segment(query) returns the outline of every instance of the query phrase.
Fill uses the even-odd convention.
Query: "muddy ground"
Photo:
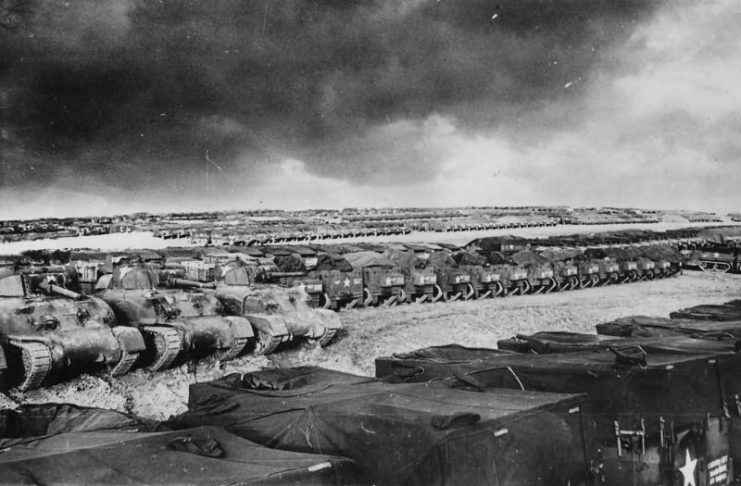
[[[282,367],[314,365],[365,375],[374,375],[374,357],[428,346],[455,343],[468,346],[495,347],[498,339],[510,337],[516,333],[530,333],[542,330],[562,330],[593,332],[595,324],[626,315],[644,315],[667,316],[670,311],[693,305],[723,302],[741,297],[741,275],[713,275],[696,272],[687,272],[681,276],[670,279],[544,295],[524,296],[465,302],[409,305],[389,308],[351,310],[341,314],[345,330],[337,341],[325,349],[312,349],[302,346],[294,346],[267,357],[248,356],[226,363],[206,359],[163,372],[151,373],[139,370],[115,380],[105,376],[85,376],[48,388],[25,393],[11,392],[9,396],[0,395],[0,407],[11,407],[21,403],[66,402],[124,410],[155,419],[163,419],[186,410],[189,384],[213,379],[228,373],[253,371],[263,367]]]

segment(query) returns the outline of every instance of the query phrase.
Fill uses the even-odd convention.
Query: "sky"
[[[741,1],[729,0],[219,0],[0,0],[0,219],[150,212],[231,209],[289,209],[385,206],[546,205],[678,208],[727,212],[740,210],[741,96]]]

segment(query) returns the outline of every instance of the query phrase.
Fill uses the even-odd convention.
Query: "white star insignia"
[[[347,277],[343,282],[344,287],[349,287],[351,282],[350,281]]]
[[[695,477],[695,472],[697,461],[697,459],[692,459],[688,449],[686,449],[686,453],[685,464],[679,470],[683,477],[683,486],[696,486]]]

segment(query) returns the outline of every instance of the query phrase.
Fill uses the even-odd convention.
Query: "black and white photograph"
[[[741,0],[0,0],[0,485],[200,485],[731,486],[741,482]]]

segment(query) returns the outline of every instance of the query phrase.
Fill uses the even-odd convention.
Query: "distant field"
[[[585,234],[628,229],[643,229],[657,231],[690,227],[716,226],[721,223],[683,223],[650,223],[595,225],[586,226],[580,225],[561,225],[549,227],[540,227],[458,232],[415,232],[404,235],[390,235],[374,237],[364,237],[328,240],[322,240],[317,243],[387,242],[391,241],[408,242],[446,242],[456,244],[464,244],[476,238],[510,234],[531,238],[573,234]],[[0,254],[10,254],[35,249],[70,249],[89,248],[105,250],[120,250],[134,248],[158,249],[170,246],[191,246],[187,238],[166,240],[154,237],[150,231],[125,233],[27,241],[20,241],[0,244]]]

